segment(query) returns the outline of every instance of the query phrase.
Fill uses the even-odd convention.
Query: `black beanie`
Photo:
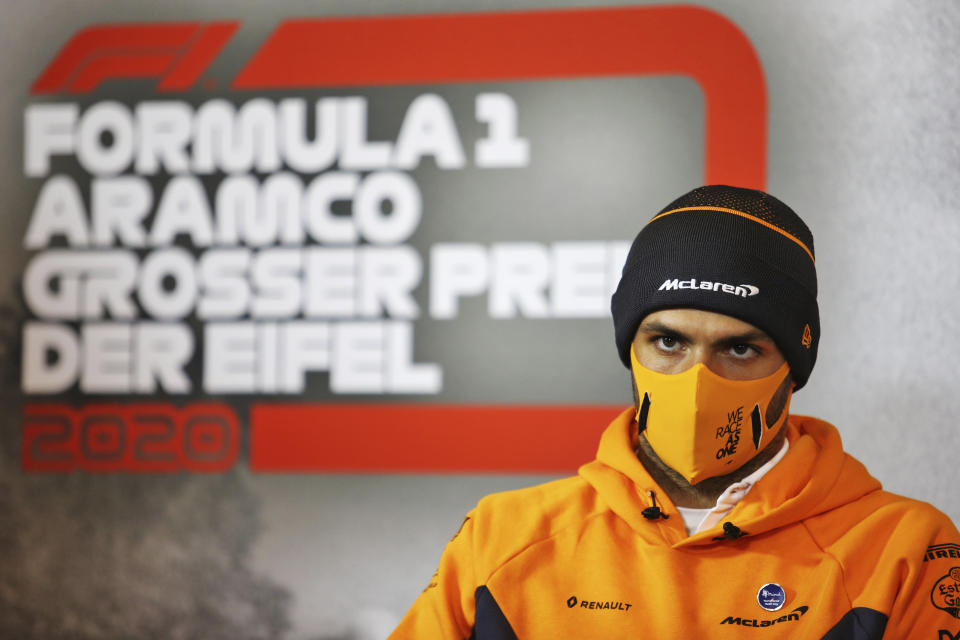
[[[815,362],[820,331],[816,297],[817,287],[812,234],[796,213],[779,200],[761,191],[721,185],[699,187],[674,201],[649,221],[636,237],[627,256],[620,281],[611,303],[617,346],[622,363],[630,368],[630,350],[637,328],[644,317],[653,311],[669,308],[695,308],[732,316],[758,327],[773,339],[789,364],[797,389],[805,385]]]

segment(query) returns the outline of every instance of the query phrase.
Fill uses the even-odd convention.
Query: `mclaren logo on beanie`
[[[741,296],[745,298],[759,294],[759,288],[753,285],[743,284],[736,286],[724,283],[693,279],[685,280],[675,278],[665,280],[658,290],[663,291],[690,289],[708,290]]]

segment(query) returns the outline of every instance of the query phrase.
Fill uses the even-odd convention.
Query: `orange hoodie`
[[[837,429],[820,420],[798,416],[789,417],[789,452],[716,527],[688,537],[675,506],[651,478],[633,452],[634,422],[629,408],[604,431],[596,460],[581,467],[577,476],[526,489],[487,496],[469,514],[443,554],[438,571],[390,638],[499,640],[549,638],[763,638],[960,640],[960,535],[949,519],[930,505],[887,493],[859,462],[843,452]],[[651,491],[663,515],[652,509]]]

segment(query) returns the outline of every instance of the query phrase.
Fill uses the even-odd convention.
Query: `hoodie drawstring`
[[[652,506],[643,509],[641,513],[643,517],[649,520],[654,520],[658,518],[668,519],[669,515],[663,513],[660,507],[656,503],[655,493],[651,490],[649,494],[652,504]]]
[[[643,517],[649,520],[655,520],[659,518],[668,519],[669,515],[665,514],[656,502],[655,491],[649,491],[649,494],[652,506],[643,509],[641,513]],[[749,534],[742,530],[731,522],[723,522],[723,535],[713,538],[714,541],[723,540],[736,540]]]
[[[723,536],[714,537],[712,540],[716,541],[719,540],[735,540],[741,537],[748,535],[748,533],[743,531],[732,523],[726,521],[723,525]]]

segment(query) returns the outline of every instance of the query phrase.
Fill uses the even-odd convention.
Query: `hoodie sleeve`
[[[806,521],[806,525],[822,549],[839,563],[848,600],[848,609],[825,638],[866,640],[939,639],[943,629],[957,639],[960,628],[960,533],[945,515],[929,504],[880,491]]]
[[[475,511],[471,511],[465,518],[460,528],[444,549],[438,568],[427,586],[414,603],[388,640],[400,640],[429,638],[440,640],[469,638],[474,624],[476,583],[473,548]]]
[[[910,638],[954,638],[960,635],[960,534],[954,525],[941,513],[931,508],[933,519],[928,529],[929,535],[924,537],[925,547],[907,557],[900,568],[902,580],[899,592],[894,601],[884,637],[889,639]],[[947,631],[950,636],[944,636],[943,631]]]

